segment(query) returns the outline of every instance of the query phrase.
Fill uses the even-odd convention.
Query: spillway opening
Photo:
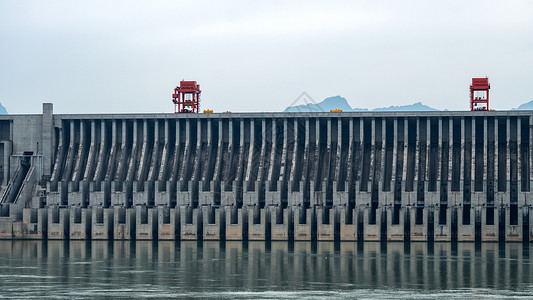
[[[74,223],[77,224],[81,224],[82,222],[82,211],[80,207],[78,207],[73,210],[74,216]],[[72,213],[72,208],[71,211]]]
[[[230,210],[230,224],[234,225],[237,224],[238,224],[238,208],[236,206],[232,206]]]
[[[470,215],[471,205],[469,204],[464,204],[463,208],[462,221],[462,225],[470,225],[471,220]]]
[[[33,224],[39,223],[38,222],[38,210],[34,208],[33,207],[30,211],[30,223]]]
[[[104,212],[103,208],[99,207],[98,207],[94,210],[95,216],[95,222],[98,224],[103,224],[104,222]]]
[[[169,224],[171,223],[170,212],[170,208],[166,207],[163,207],[162,212],[162,220],[163,224]]]
[[[122,207],[120,207],[117,212],[118,214],[117,219],[118,217],[118,224],[126,224],[126,209]]]
[[[494,210],[495,210],[494,206],[487,206],[486,209],[486,225],[494,225]]]
[[[446,204],[441,204],[439,208],[439,225],[446,225],[447,223],[447,219],[448,205]]]
[[[422,207],[416,207],[415,210],[415,225],[423,225],[424,208]]]
[[[394,204],[393,208],[392,221],[391,219],[392,225],[399,225],[400,223],[400,218],[401,204]]]

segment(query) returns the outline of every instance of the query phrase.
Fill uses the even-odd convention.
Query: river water
[[[376,299],[493,298],[533,298],[533,247],[521,244],[425,243],[405,243],[257,242],[229,242],[53,241],[0,241],[0,298],[28,299],[59,298],[69,299],[120,298],[183,298],[264,299],[296,298],[301,299],[344,298]]]

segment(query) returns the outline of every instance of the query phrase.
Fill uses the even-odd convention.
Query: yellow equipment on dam
[[[531,191],[532,173],[533,113],[520,111],[428,112],[219,113],[191,114],[53,114],[52,104],[43,104],[43,115],[0,115],[0,171],[1,175],[0,237],[11,239],[95,239],[268,240],[419,241],[528,241],[533,239],[533,197]]]

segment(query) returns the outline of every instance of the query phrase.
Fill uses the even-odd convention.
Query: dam
[[[0,239],[176,240],[357,241],[428,241],[533,242],[533,195],[531,191],[533,176],[533,112],[523,111],[264,113],[178,114],[54,114],[52,103],[44,103],[42,115],[0,115]]]

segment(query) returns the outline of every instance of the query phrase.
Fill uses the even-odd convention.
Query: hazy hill
[[[382,108],[377,108],[372,111],[439,111],[439,110],[428,106],[421,103],[422,102],[418,102],[410,105],[397,106],[393,106]]]
[[[328,112],[335,109],[340,109],[345,112],[356,111],[369,111],[365,108],[352,108],[348,103],[346,99],[340,96],[333,97],[329,97],[325,99],[321,102],[316,104],[311,103],[307,104],[288,107],[283,112]],[[409,105],[397,106],[393,106],[375,109],[371,111],[438,111],[438,109],[432,108],[419,102]]]
[[[531,101],[530,101],[521,105],[517,108],[513,109],[514,110],[533,110],[533,100]]]
[[[325,99],[321,102],[316,104],[312,103],[307,104],[288,107],[283,112],[328,112],[335,109],[340,109],[344,111],[355,111],[348,103],[346,99],[340,96],[336,96],[334,97],[329,97]],[[355,109],[358,110],[366,111],[366,109],[362,110],[363,109]]]
[[[8,114],[8,113],[5,107],[0,103],[0,114]]]

